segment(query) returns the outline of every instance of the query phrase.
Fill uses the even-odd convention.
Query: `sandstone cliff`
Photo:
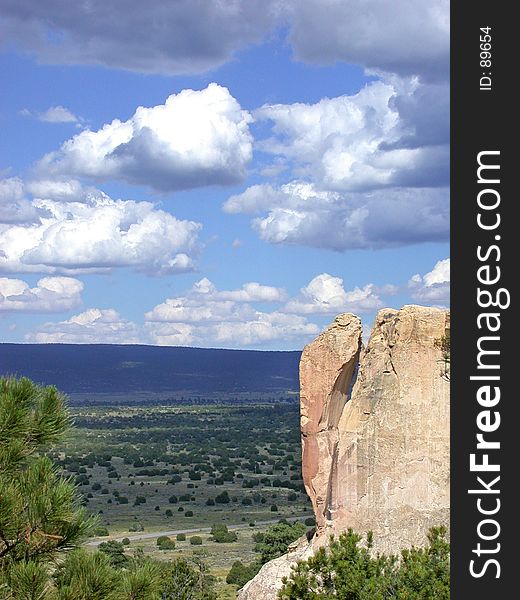
[[[330,534],[338,534],[350,527],[359,532],[374,531],[375,551],[395,552],[402,548],[424,544],[430,526],[449,523],[449,382],[443,371],[442,353],[437,343],[449,326],[449,313],[440,309],[406,305],[402,310],[384,309],[378,313],[366,349],[362,349],[360,319],[352,314],[342,314],[315,340],[305,348],[300,362],[302,463],[304,483],[314,509],[317,524],[316,533],[310,543],[303,539],[291,547],[286,555],[265,565],[259,573],[239,594],[240,600],[274,600],[283,576],[289,574],[291,564],[312,554],[317,547],[327,543]]]

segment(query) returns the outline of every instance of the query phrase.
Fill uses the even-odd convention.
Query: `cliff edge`
[[[264,565],[256,577],[239,592],[239,600],[275,600],[283,576],[289,575],[292,564],[311,555],[317,548],[327,543],[330,536],[351,528],[360,533],[374,531],[374,551],[392,553],[413,545],[425,545],[428,529],[435,525],[449,525],[449,385],[439,341],[449,328],[449,312],[441,309],[411,305],[398,310],[384,309],[378,312],[366,349],[362,348],[362,330],[360,318],[351,314],[340,314],[329,327],[304,349],[300,363],[300,395],[303,479],[316,516],[316,533],[310,541],[303,538],[291,546],[287,554]]]

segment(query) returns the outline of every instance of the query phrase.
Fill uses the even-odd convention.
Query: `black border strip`
[[[452,319],[451,368],[451,538],[452,558],[451,597],[455,600],[501,600],[518,594],[513,582],[515,552],[513,538],[518,518],[512,519],[512,509],[517,506],[513,485],[517,482],[519,451],[513,440],[513,429],[516,425],[516,409],[520,396],[514,375],[513,361],[518,361],[513,345],[518,327],[513,315],[516,299],[511,291],[511,304],[508,308],[479,306],[478,288],[487,289],[495,298],[499,289],[511,290],[514,275],[518,272],[516,238],[520,238],[516,228],[515,212],[519,194],[512,189],[517,169],[513,163],[518,152],[512,150],[517,118],[513,106],[518,68],[514,59],[520,55],[513,36],[512,3],[475,0],[467,2],[453,0],[451,8],[451,258]],[[484,434],[486,439],[500,442],[500,449],[477,450],[478,419],[483,410],[490,412],[480,416],[480,424],[491,429],[500,423],[495,430]],[[487,385],[500,388],[500,400],[494,407],[480,405],[477,398],[478,389]],[[499,350],[500,354],[481,356],[481,364],[499,364],[499,369],[478,368],[478,339],[488,334],[500,338],[481,342],[481,348]],[[489,463],[499,467],[500,471],[470,471],[470,454],[475,454],[475,463],[483,463],[487,453]],[[500,315],[492,320],[495,327],[500,320],[500,330],[490,333],[482,317],[478,328],[479,314],[492,312]],[[481,163],[499,165],[499,170],[481,170],[481,183],[478,182],[478,153],[491,151],[500,153],[480,155]],[[481,195],[481,202],[491,205],[493,197],[501,200],[495,210],[482,210],[478,205],[478,194],[484,189],[492,190]],[[500,279],[495,285],[478,282],[478,269],[487,264],[490,270],[480,270],[481,278],[494,279],[500,267]],[[481,221],[491,225],[500,213],[500,224],[494,229],[481,229],[477,221],[480,211]],[[485,490],[476,477],[487,483],[492,491],[469,494],[467,490]],[[474,376],[499,375],[500,380],[470,380]],[[507,294],[502,291],[500,303],[505,307]],[[492,511],[500,507],[495,514],[483,515],[482,510]],[[490,63],[480,61],[488,59],[486,51],[491,52]],[[490,485],[497,475],[501,480]],[[490,48],[485,45],[490,34]],[[480,539],[480,535],[495,539]],[[474,574],[470,572],[472,559]]]

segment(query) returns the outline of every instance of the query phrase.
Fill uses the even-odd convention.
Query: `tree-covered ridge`
[[[278,394],[298,390],[298,364],[301,352],[260,351],[131,345],[75,344],[0,344],[2,363],[0,367],[0,375],[26,376],[42,385],[52,384],[67,393],[110,394],[158,393],[181,392],[187,396],[215,393],[235,394],[257,392]]]

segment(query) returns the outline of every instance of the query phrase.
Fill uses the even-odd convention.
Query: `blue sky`
[[[268,349],[296,349],[311,340],[336,314],[346,311],[359,313],[368,330],[379,308],[414,303],[446,306],[449,300],[449,11],[447,2],[358,0],[242,1],[219,2],[150,0],[145,13],[133,3],[113,0],[71,3],[64,0],[4,2],[0,14],[0,131],[0,329],[2,342],[134,343]]]

